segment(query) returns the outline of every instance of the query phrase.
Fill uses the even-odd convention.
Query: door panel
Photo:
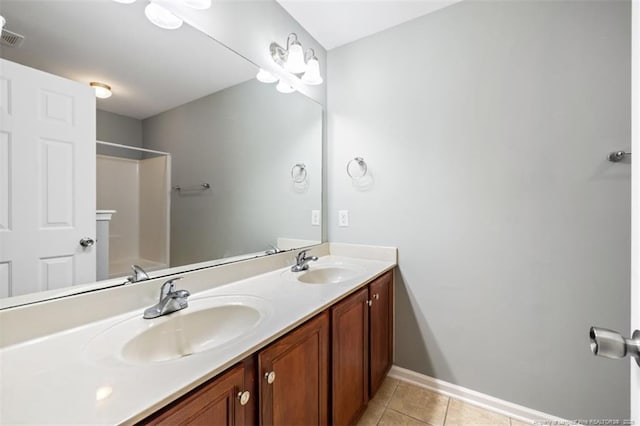
[[[237,395],[245,389],[245,369],[241,364],[231,370],[197,389],[166,408],[139,423],[141,425],[194,425],[239,426],[247,424],[245,417],[246,407],[254,403],[250,400],[247,406],[242,406]]]
[[[12,296],[95,281],[95,247],[80,247],[79,240],[86,237],[95,239],[95,128],[95,95],[89,86],[0,59],[0,263],[12,265],[6,269],[0,287],[0,296]]]
[[[392,364],[393,348],[393,272],[390,271],[377,279],[370,284],[370,292],[369,296],[372,302],[370,312],[370,395],[373,396],[381,385]]]
[[[368,368],[369,348],[369,293],[368,288],[364,288],[340,302],[331,309],[332,323],[332,424],[336,426],[354,424],[366,408],[369,398]]]
[[[310,426],[327,424],[328,410],[329,375],[328,371],[329,325],[328,314],[325,312],[311,320],[262,351],[259,356],[260,404],[260,425],[303,425]],[[267,380],[268,373],[273,373],[272,380]]]

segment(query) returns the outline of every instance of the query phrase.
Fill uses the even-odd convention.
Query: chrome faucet
[[[307,250],[301,250],[296,256],[296,264],[291,267],[291,272],[299,272],[304,271],[309,269],[308,263],[312,261],[317,261],[319,257],[313,256],[307,257]]]
[[[271,255],[280,253],[286,251],[282,249],[281,249],[275,245],[269,244],[270,249],[266,250],[265,253],[267,255]]]
[[[174,281],[182,279],[182,277],[178,277],[169,280],[162,285],[158,304],[155,305],[146,309],[143,316],[146,319],[153,319],[188,307],[188,303],[187,299],[190,295],[189,291],[185,290],[175,290],[175,286]]]
[[[135,283],[141,281],[149,280],[150,279],[149,275],[145,272],[143,268],[137,265],[131,265],[131,266],[133,270],[133,275],[128,277],[127,278],[127,282],[131,283]]]

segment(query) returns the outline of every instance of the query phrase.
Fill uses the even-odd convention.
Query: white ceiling
[[[392,27],[456,3],[462,0],[277,0],[287,12],[303,26],[325,49],[329,50]]]
[[[22,34],[26,37],[20,48],[1,46],[0,57],[87,84],[92,81],[100,81],[112,86],[113,96],[106,100],[98,99],[98,108],[138,119],[143,119],[255,77],[255,66],[227,48],[186,24],[174,31],[160,29],[147,20],[143,10],[147,2],[140,1],[127,5],[108,0],[74,1],[44,0],[0,0],[0,12],[7,20],[6,29]]]

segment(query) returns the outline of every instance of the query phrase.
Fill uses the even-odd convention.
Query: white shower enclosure
[[[115,155],[97,155],[96,167],[97,187],[97,210],[114,210],[109,226],[109,252],[108,269],[110,278],[120,277],[131,273],[131,265],[138,265],[148,271],[152,271],[167,268],[170,264],[170,193],[171,157],[168,153],[98,141],[98,145],[106,145],[136,152],[141,159]]]

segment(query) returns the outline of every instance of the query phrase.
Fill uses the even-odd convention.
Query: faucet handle
[[[163,284],[161,288],[160,301],[170,293],[174,291],[175,291],[175,286],[174,282],[182,279],[184,278],[180,276],[181,277],[177,277],[170,279],[164,283]]]
[[[296,256],[297,263],[299,263],[306,259],[306,255],[308,250],[304,249],[306,250],[301,250]]]

